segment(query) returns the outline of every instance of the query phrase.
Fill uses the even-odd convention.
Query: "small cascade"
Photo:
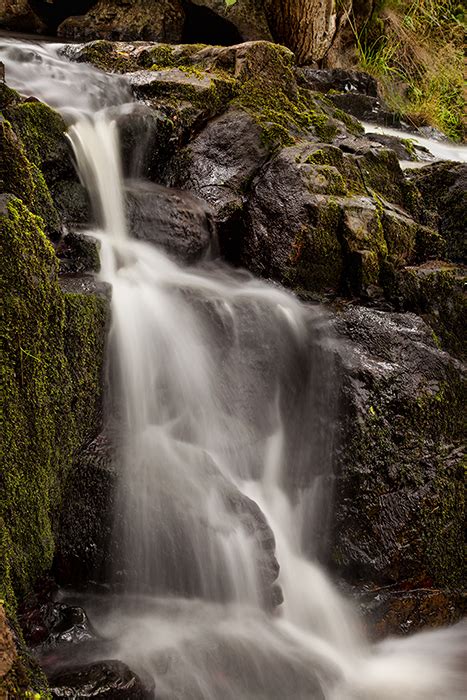
[[[111,656],[154,678],[158,698],[188,700],[397,700],[460,700],[464,695],[456,659],[465,630],[461,626],[370,646],[349,603],[343,599],[317,560],[321,542],[316,533],[329,518],[336,423],[336,380],[333,362],[333,342],[324,309],[303,305],[289,293],[208,260],[198,267],[181,267],[157,247],[133,238],[125,220],[124,187],[115,114],[132,106],[125,80],[67,60],[60,46],[2,40],[0,51],[12,88],[31,93],[60,110],[70,124],[68,133],[81,179],[92,197],[98,228],[90,233],[101,241],[101,278],[112,286],[112,325],[109,342],[110,365],[109,427],[118,438],[120,465],[115,536],[119,544],[112,575],[116,593],[106,599],[89,597],[86,607],[95,626],[111,645]],[[284,603],[274,609],[273,584],[277,574],[274,543]]]

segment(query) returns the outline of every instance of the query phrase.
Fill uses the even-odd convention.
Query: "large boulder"
[[[336,331],[347,341],[338,349],[342,370],[342,439],[336,487],[336,515],[333,560],[338,572],[353,584],[402,590],[461,587],[464,569],[463,550],[459,547],[464,515],[464,497],[462,479],[462,404],[465,397],[465,384],[459,363],[438,348],[428,327],[416,315],[387,313],[356,307],[351,307],[336,317]]]
[[[33,10],[29,0],[0,0],[0,27],[11,29],[17,31],[22,31],[42,33],[46,30],[46,25]]]

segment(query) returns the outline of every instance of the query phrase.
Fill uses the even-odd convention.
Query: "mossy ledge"
[[[56,526],[61,503],[62,488],[74,457],[99,429],[103,361],[109,302],[102,296],[63,293],[58,282],[58,259],[43,229],[42,219],[31,213],[22,201],[8,193],[0,197],[1,252],[3,261],[0,283],[4,305],[1,334],[4,345],[2,380],[5,396],[2,448],[4,459],[1,480],[0,517],[1,528],[0,549],[0,594],[21,648],[21,635],[15,623],[16,602],[29,592],[41,575],[51,567],[54,551]],[[20,698],[29,690],[36,691],[41,684],[40,673],[36,680],[23,673]]]

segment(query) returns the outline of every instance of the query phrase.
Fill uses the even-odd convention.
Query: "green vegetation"
[[[360,28],[354,19],[351,25],[354,32],[360,67],[380,80],[384,96],[390,107],[415,126],[430,125],[437,127],[456,140],[462,140],[466,134],[464,107],[465,103],[463,43],[465,32],[465,8],[456,0],[381,0],[368,21]]]

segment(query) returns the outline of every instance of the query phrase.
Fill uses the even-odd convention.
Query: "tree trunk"
[[[271,30],[276,41],[284,44],[294,51],[298,64],[304,64],[321,60],[329,49],[332,43],[336,31],[337,17],[336,0],[264,0],[265,8]]]

